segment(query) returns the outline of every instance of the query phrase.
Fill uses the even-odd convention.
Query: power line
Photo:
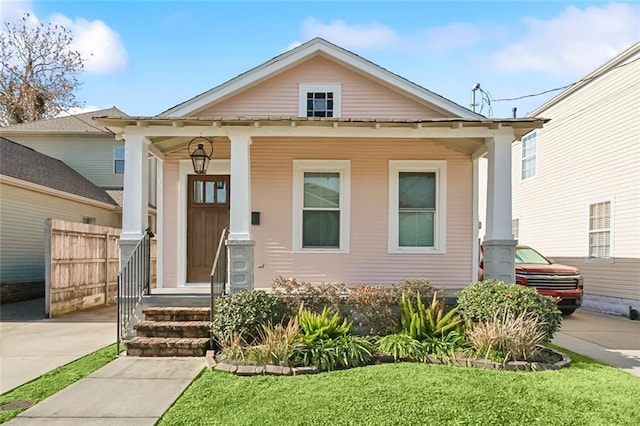
[[[603,75],[607,72],[613,70],[629,65],[639,60],[640,60],[640,57],[633,60],[617,66],[608,70],[606,70],[599,74],[589,77],[587,77],[577,81],[561,87],[555,88],[532,94],[524,95],[517,97],[512,98],[490,99],[494,102],[512,101],[527,98],[534,97],[557,91],[565,89],[580,83],[585,82],[591,81]]]

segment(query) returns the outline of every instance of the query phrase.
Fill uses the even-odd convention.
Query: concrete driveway
[[[74,313],[55,319],[42,319],[43,314],[38,314],[41,304],[36,300],[0,306],[1,315],[0,330],[0,394],[34,379],[47,372],[115,342],[117,333],[116,326],[116,305],[103,306]]]
[[[553,340],[553,343],[606,364],[621,368],[630,373],[640,377],[640,321],[632,321],[627,318],[601,314],[581,309],[569,317],[564,317],[560,331]]]

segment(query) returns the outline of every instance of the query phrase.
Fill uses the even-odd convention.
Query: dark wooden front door
[[[228,175],[188,175],[188,195],[187,232],[187,282],[208,282],[220,237],[224,228],[229,226],[229,212],[230,180]]]

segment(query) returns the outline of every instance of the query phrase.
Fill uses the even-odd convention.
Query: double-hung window
[[[534,177],[536,174],[536,164],[537,142],[537,134],[535,131],[528,134],[522,138],[521,157],[521,180],[523,180]]]
[[[340,117],[341,113],[341,84],[301,84],[299,86],[299,117]]]
[[[611,201],[604,201],[595,203],[589,205],[589,259],[607,259],[611,258]]]
[[[294,251],[316,251],[349,252],[349,202],[350,164],[349,160],[294,160],[293,210],[293,243]]]
[[[125,150],[125,146],[115,146],[113,151],[113,155],[114,167],[113,165],[114,174],[124,174]]]
[[[391,160],[389,164],[389,253],[444,253],[446,249],[446,223],[446,165],[446,161],[418,160]]]

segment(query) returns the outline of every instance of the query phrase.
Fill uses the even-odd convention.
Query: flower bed
[[[280,280],[273,294],[257,291],[244,292],[228,297],[219,304],[211,331],[220,349],[218,353],[208,355],[209,367],[239,375],[297,375],[351,368],[385,362],[415,362],[456,365],[504,370],[538,371],[563,368],[571,365],[568,357],[543,346],[559,328],[561,317],[554,305],[531,289],[494,281],[471,284],[460,293],[460,304],[450,309],[445,306],[444,298],[425,281],[413,280],[403,281],[393,288],[385,287],[361,286],[350,292],[343,286],[324,285],[317,287],[291,280]],[[370,331],[365,335],[356,333],[357,329]]]
[[[571,360],[567,355],[550,348],[542,347],[541,351],[546,352],[558,360],[555,361],[510,361],[502,363],[487,359],[469,358],[462,356],[458,356],[452,359],[430,355],[425,358],[424,363],[444,365],[451,365],[509,371],[540,371],[557,370],[571,366]],[[208,368],[226,372],[240,376],[272,375],[289,376],[316,374],[322,372],[316,367],[294,367],[274,365],[252,365],[215,361],[215,351],[208,351],[206,355],[206,361]],[[391,354],[376,354],[373,364],[390,363],[397,362]],[[416,362],[405,358],[404,362]]]

